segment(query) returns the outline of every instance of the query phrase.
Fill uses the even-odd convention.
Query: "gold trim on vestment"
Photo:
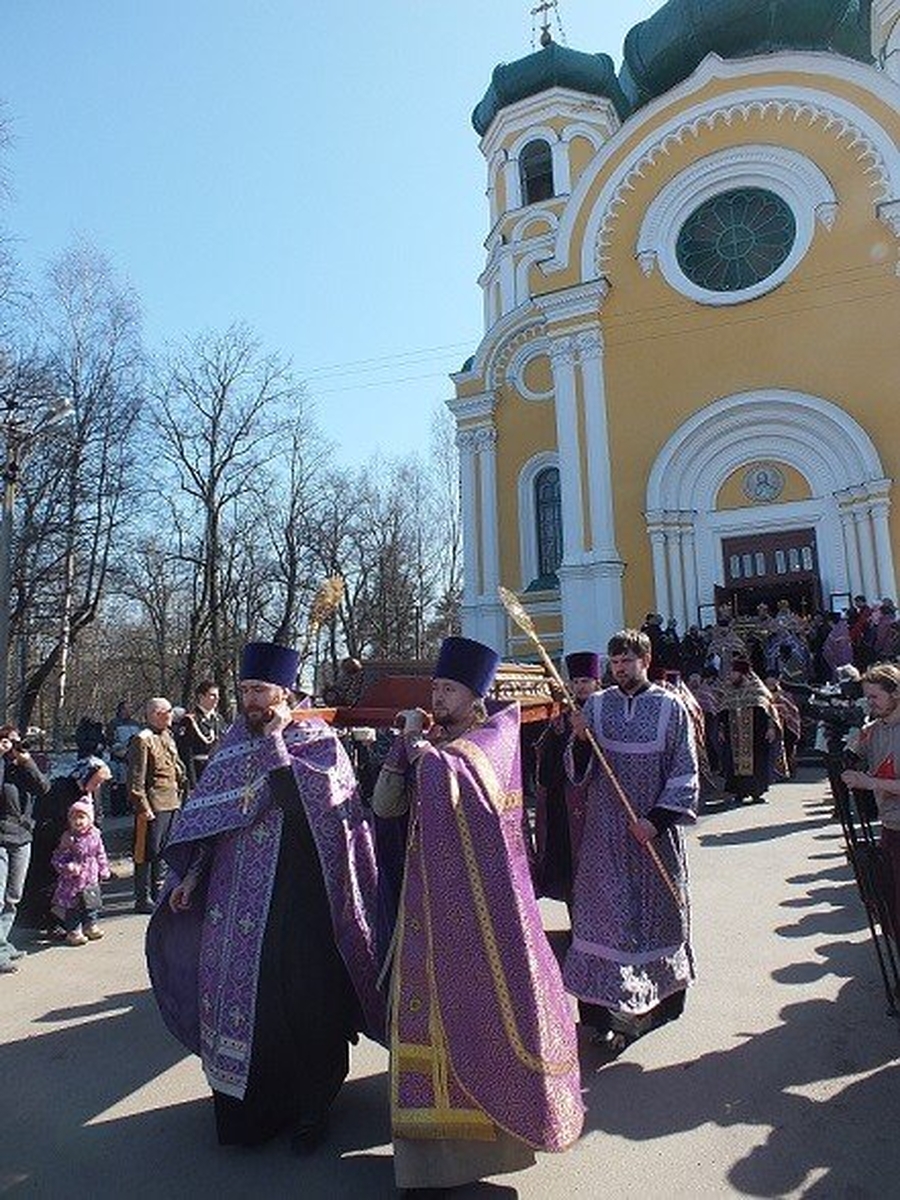
[[[733,737],[733,747],[735,770],[736,776],[747,777],[754,775],[754,750],[753,739],[754,729],[753,708],[742,707],[734,710],[730,715],[733,719],[734,732]]]
[[[463,758],[476,772],[484,787],[493,808],[500,813],[519,807],[522,803],[522,793],[520,789],[509,791],[502,790],[493,764],[480,746],[466,738],[460,738],[439,748],[442,752],[456,755]]]
[[[421,870],[424,901],[424,927],[413,931],[427,938],[428,945],[425,957],[426,980],[428,992],[428,1046],[399,1041],[399,1012],[401,1004],[401,970],[395,969],[392,978],[391,1001],[391,1115],[393,1136],[417,1140],[461,1139],[494,1142],[497,1128],[488,1116],[476,1108],[452,1107],[450,1092],[451,1065],[437,999],[437,990],[433,967],[434,958],[431,934],[427,879],[420,848],[414,869]],[[400,1105],[400,1077],[417,1073],[429,1078],[433,1102],[431,1106],[414,1108]],[[403,944],[407,934],[405,902],[409,876],[409,866],[405,872],[401,894],[396,935],[395,968],[402,964]],[[415,809],[408,839],[408,853],[415,850],[417,842],[417,813]]]
[[[513,1002],[507,984],[491,916],[465,811],[459,802],[459,782],[455,772],[445,763],[455,819],[459,833],[463,855],[484,949],[491,972],[495,995],[509,1043],[519,1061],[534,1072],[553,1076],[566,1074],[574,1068],[571,1060],[553,1062],[533,1054],[525,1047],[517,1025]],[[492,770],[490,782],[497,786],[496,776]],[[490,781],[482,780],[486,788]],[[493,803],[496,799],[496,793],[492,798]]]
[[[473,1141],[495,1141],[497,1137],[495,1124],[478,1109],[456,1109],[443,1110],[429,1109],[404,1109],[401,1117],[395,1116],[392,1123],[393,1136],[415,1140],[459,1139]]]

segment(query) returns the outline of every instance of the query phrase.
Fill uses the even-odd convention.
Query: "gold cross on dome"
[[[532,23],[532,39],[534,35],[534,17],[541,17],[541,34],[540,41],[542,46],[547,46],[552,40],[550,32],[550,13],[554,12],[559,26],[558,0],[541,0],[541,2],[531,9]]]

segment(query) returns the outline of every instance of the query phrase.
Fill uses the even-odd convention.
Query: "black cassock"
[[[217,1132],[220,1144],[257,1145],[284,1131],[302,1133],[322,1123],[349,1070],[349,1046],[361,1021],[355,992],[335,941],[328,900],[317,851],[291,768],[285,767],[269,773],[272,794],[285,812],[272,896],[262,948],[248,1085],[242,1100],[214,1091]]]

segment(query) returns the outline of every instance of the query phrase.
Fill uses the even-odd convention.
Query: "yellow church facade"
[[[520,62],[500,67],[474,117],[487,167],[490,214],[483,275],[484,338],[454,381],[462,486],[465,557],[464,632],[511,655],[525,651],[496,597],[500,583],[519,592],[552,651],[602,648],[610,632],[655,611],[685,627],[708,623],[719,603],[741,613],[786,597],[797,611],[844,606],[852,595],[897,597],[894,561],[900,553],[900,518],[892,504],[900,450],[900,0],[857,7],[845,0],[808,0],[809,27],[796,27],[803,0],[786,1],[784,30],[773,28],[772,5],[743,0],[709,2],[704,26],[684,28],[697,5],[671,0],[627,39],[625,69],[617,78],[606,55],[585,55],[550,42]],[[756,10],[770,14],[766,31],[751,28]]]

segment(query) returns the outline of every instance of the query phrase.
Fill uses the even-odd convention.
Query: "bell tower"
[[[534,272],[540,262],[552,256],[555,232],[565,204],[584,169],[619,128],[628,108],[609,55],[579,52],[552,38],[549,16],[554,13],[560,37],[564,37],[555,0],[543,0],[532,11],[532,19],[540,18],[539,48],[524,58],[495,67],[489,88],[473,112],[472,123],[479,134],[488,172],[489,232],[486,240],[487,262],[479,281],[483,290],[485,331],[534,295]]]

